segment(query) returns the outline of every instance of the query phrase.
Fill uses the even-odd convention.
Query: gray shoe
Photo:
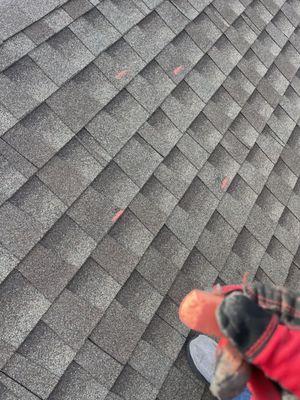
[[[211,382],[214,374],[216,361],[216,355],[215,355],[217,344],[214,340],[207,336],[200,335],[190,341],[187,346],[187,357],[191,368],[195,374],[199,377],[205,378],[209,384]]]

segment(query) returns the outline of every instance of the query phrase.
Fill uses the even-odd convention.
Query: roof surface
[[[208,400],[212,398],[205,384],[192,375],[185,360],[184,344],[189,333],[177,318],[177,307],[184,294],[195,287],[205,288],[217,282],[237,283],[248,270],[252,279],[300,289],[300,27],[300,4],[298,0],[61,0],[2,0],[0,7],[0,319],[0,400]]]

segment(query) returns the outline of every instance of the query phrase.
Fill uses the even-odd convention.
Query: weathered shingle
[[[106,50],[102,52],[95,60],[95,63],[109,80],[119,89],[121,89],[132,80],[135,76],[146,64],[142,59],[125,40],[121,38]]]
[[[117,30],[123,34],[143,19],[145,17],[142,13],[132,0],[127,1],[126,3],[121,0],[103,0],[97,7],[101,12],[110,22]]]
[[[101,51],[105,50],[109,46],[119,39],[121,35],[105,18],[95,7],[93,9],[76,20],[69,26],[72,31],[95,56],[99,55]]]
[[[111,305],[102,319],[93,331],[90,337],[92,341],[118,361],[122,363],[126,363],[145,329],[145,324],[138,319],[118,302],[114,301]]]
[[[11,129],[3,136],[4,140],[8,143],[35,165],[40,168],[52,157],[72,138],[73,134],[71,130],[55,115],[47,105],[43,104]]]
[[[82,345],[92,330],[96,325],[100,317],[99,309],[98,310],[67,289],[65,289],[52,305],[42,318],[42,319],[66,344],[74,350],[78,350]]]
[[[84,69],[69,82],[63,86],[52,96],[48,99],[47,103],[73,131],[78,131],[96,115],[113,97],[116,93],[116,89],[112,86],[95,65],[91,64],[85,69]]]
[[[76,139],[73,139],[40,170],[38,174],[39,178],[66,204],[70,206],[102,170],[103,168]]]
[[[1,313],[2,326],[1,329],[1,339],[13,346],[18,347],[27,336],[50,306],[50,302],[43,297],[18,271],[13,271],[2,284],[0,291]]]
[[[19,118],[23,117],[27,113],[31,111],[49,97],[53,92],[57,90],[57,87],[43,72],[28,56],[26,56],[0,74],[0,99],[4,105],[12,114]]]
[[[38,47],[30,53],[30,57],[46,72],[57,85],[61,85],[81,70],[92,61],[94,57],[68,27],[51,38],[46,42]]]
[[[148,62],[158,54],[169,42],[175,35],[165,23],[159,16],[156,12],[152,12],[138,24],[131,29],[124,37],[125,39],[142,58],[147,62]]]

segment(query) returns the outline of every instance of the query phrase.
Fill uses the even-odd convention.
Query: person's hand
[[[267,297],[264,297],[265,310],[253,300],[242,294],[234,294],[226,297],[217,311],[217,315],[220,327],[225,336],[230,340],[243,356],[246,361],[260,369],[268,378],[277,383],[284,389],[300,397],[300,332],[299,327],[291,326],[281,323],[280,318],[282,316],[280,310],[290,310],[290,314],[295,315],[295,310],[291,310],[291,305],[281,304],[278,297],[275,309],[273,301],[266,301]],[[274,289],[274,293],[278,296],[279,290]],[[288,291],[283,292],[288,296]],[[271,310],[267,308],[270,305]]]

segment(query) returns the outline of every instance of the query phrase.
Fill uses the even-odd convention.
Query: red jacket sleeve
[[[265,375],[281,385],[280,386],[297,396],[300,397],[300,330],[292,329],[284,325],[279,325],[267,344],[257,356],[252,361],[252,363],[264,371]]]

